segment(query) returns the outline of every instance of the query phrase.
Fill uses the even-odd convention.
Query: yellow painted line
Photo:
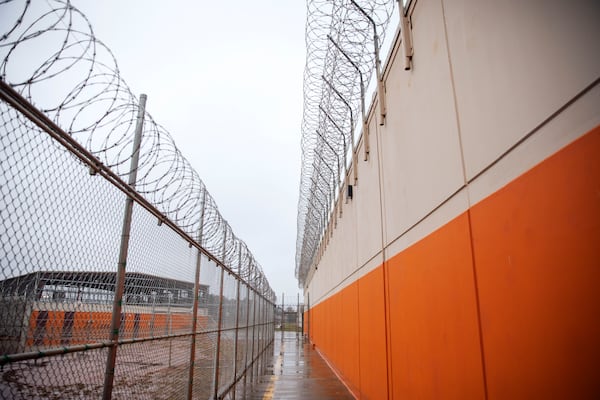
[[[274,376],[271,376],[269,385],[263,397],[263,400],[271,400],[273,399],[273,395],[275,384],[276,379],[277,381],[277,377],[276,375],[272,375]]]
[[[284,347],[284,343],[282,343],[279,355],[275,363],[273,370],[273,375],[271,376],[269,384],[263,396],[263,400],[272,400],[275,387],[275,384],[282,369],[282,362]],[[279,366],[279,374],[276,373],[275,368],[277,366]]]

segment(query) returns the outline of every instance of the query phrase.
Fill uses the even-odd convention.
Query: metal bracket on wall
[[[404,70],[410,70],[413,54],[413,50],[411,34],[411,23],[410,19],[407,15],[408,10],[405,6],[403,0],[398,0],[400,16],[401,29],[402,41],[402,45],[404,53]]]

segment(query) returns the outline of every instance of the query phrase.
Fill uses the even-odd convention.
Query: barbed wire
[[[305,282],[309,270],[314,261],[320,244],[334,218],[336,202],[343,197],[343,181],[348,173],[348,158],[355,152],[355,128],[360,116],[365,119],[364,101],[365,89],[378,62],[377,50],[383,41],[388,24],[392,16],[395,0],[308,0],[306,31],[307,54],[304,76],[304,109],[301,130],[302,164],[297,223],[296,275],[301,285]]]
[[[36,2],[35,7],[31,1],[3,0],[0,4],[2,23],[0,27],[0,77],[66,131],[105,165],[126,181],[129,172],[136,118],[139,101],[121,77],[115,56],[107,46],[95,36],[92,26],[87,17],[68,0],[47,0],[45,9],[40,8],[41,2]],[[178,148],[169,132],[146,113],[137,175],[136,190],[166,216],[201,245],[268,299],[274,300],[275,296],[261,268],[244,241],[235,236],[230,225],[219,212],[217,205],[197,173]]]

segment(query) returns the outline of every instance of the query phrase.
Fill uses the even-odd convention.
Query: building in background
[[[108,341],[116,276],[116,272],[87,272],[40,271],[0,281],[0,305],[4,323],[0,327],[0,349],[3,354],[12,354],[64,345],[86,344]],[[194,283],[128,271],[125,276],[126,282],[125,302],[121,318],[121,338],[128,339],[162,336],[188,330],[191,324]],[[209,285],[200,285],[198,317],[201,324],[216,320],[216,314],[210,312]]]

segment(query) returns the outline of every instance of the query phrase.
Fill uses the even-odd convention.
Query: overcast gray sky
[[[304,28],[306,16],[305,1],[258,0],[250,1],[170,1],[74,0],[73,4],[89,18],[97,38],[103,41],[114,53],[122,76],[135,94],[146,93],[148,97],[147,109],[154,119],[171,133],[177,145],[201,177],[237,236],[246,242],[265,272],[272,287],[280,298],[282,292],[295,301],[298,289],[294,275],[298,189],[300,172],[300,129],[303,102],[302,85],[305,60]]]

